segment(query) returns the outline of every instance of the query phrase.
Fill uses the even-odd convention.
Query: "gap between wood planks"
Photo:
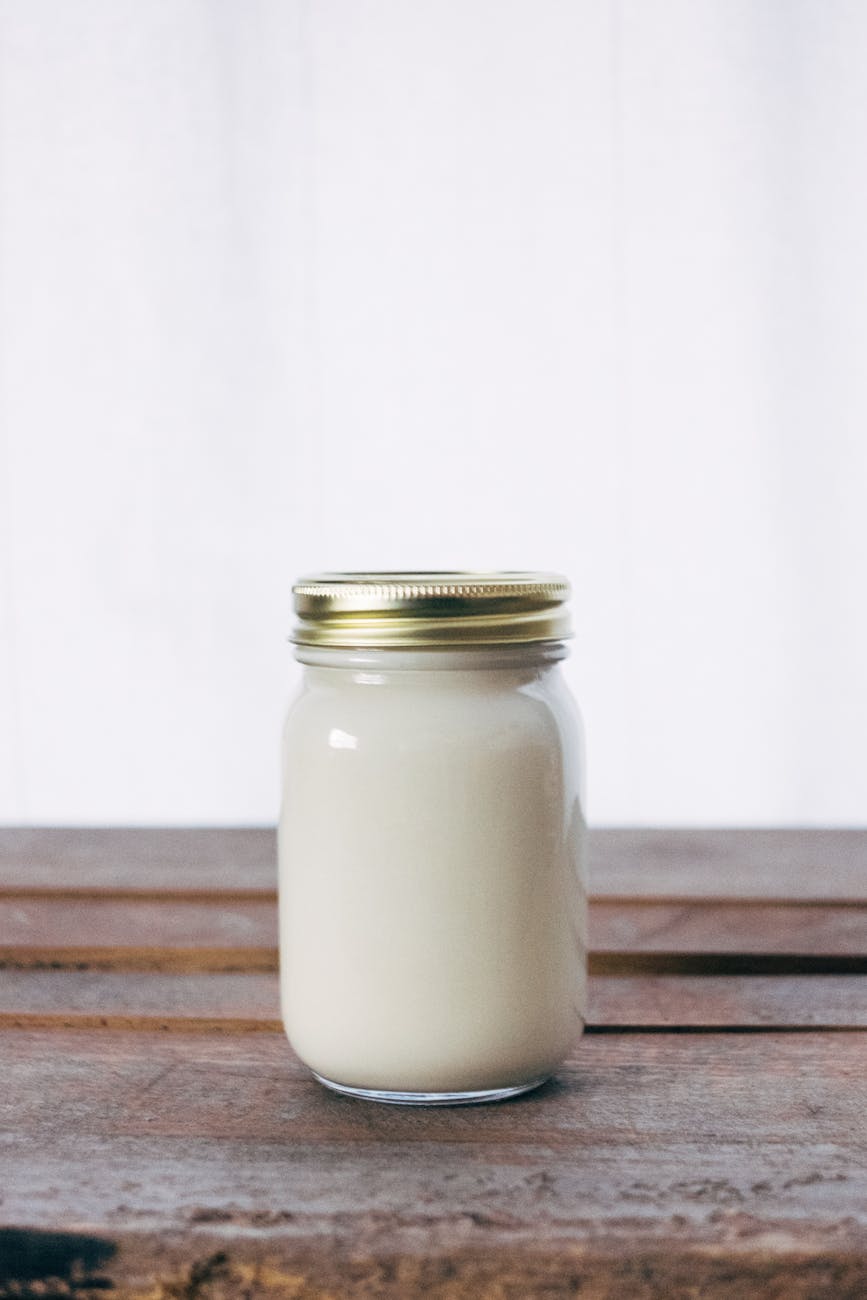
[[[40,1013],[26,1014],[0,1014],[0,1032],[5,1029],[28,1029],[145,1032],[238,1036],[244,1034],[280,1034],[284,1031],[280,1021],[241,1021],[214,1019],[107,1016],[86,1015],[73,1017]],[[822,1033],[858,1034],[867,1032],[867,1027],[859,1025],[813,1024],[809,1026],[769,1024],[753,1025],[736,1024],[726,1025],[711,1024],[677,1025],[624,1024],[596,1025],[587,1024],[584,1030],[585,1035],[608,1034],[688,1034],[692,1035]]]
[[[0,970],[40,970],[191,973],[212,974],[262,974],[278,970],[277,949],[263,948],[216,949],[171,947],[122,948],[96,947],[45,948],[33,946],[0,947]],[[768,976],[867,975],[867,956],[826,954],[772,953],[734,953],[628,952],[590,952],[589,974],[617,977],[638,974],[709,976],[763,975]]]
[[[245,903],[277,903],[278,890],[234,887],[208,888],[185,887],[174,889],[127,885],[97,886],[4,884],[0,881],[0,900],[35,900],[46,899],[68,902],[81,901],[226,904]],[[775,907],[800,908],[867,908],[867,899],[858,895],[834,897],[790,897],[783,893],[758,896],[730,892],[710,893],[662,893],[650,895],[591,891],[589,895],[590,904],[642,906],[736,906],[743,909]]]
[[[263,975],[278,970],[277,949],[241,948],[107,948],[47,948],[28,946],[6,949],[0,947],[0,971],[107,971],[152,974],[162,971],[175,975]],[[760,953],[590,952],[588,964],[590,975],[626,976],[631,975],[691,975],[695,978],[716,975],[816,976],[821,975],[867,975],[867,958],[843,953]]]

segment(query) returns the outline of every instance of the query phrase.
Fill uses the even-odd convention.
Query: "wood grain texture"
[[[0,1028],[34,1026],[61,1028],[95,1028],[180,1031],[247,1032],[281,1032],[277,973],[255,974],[136,972],[16,969],[4,971],[0,980]]]
[[[709,900],[672,903],[592,900],[589,916],[590,947],[593,952],[638,953],[671,952],[686,954],[749,953],[867,956],[867,905],[801,906],[759,903],[726,903]]]
[[[636,1233],[627,1252],[619,1239],[578,1243],[559,1253],[526,1246],[498,1246],[494,1251],[475,1244],[437,1255],[435,1245],[424,1255],[341,1254],[249,1236],[233,1242],[197,1226],[194,1253],[174,1236],[125,1233],[119,1241],[82,1232],[62,1233],[0,1229],[0,1271],[6,1256],[15,1272],[6,1273],[19,1300],[97,1299],[108,1291],[117,1300],[424,1300],[570,1300],[697,1300],[731,1300],[734,1296],[756,1300],[863,1300],[865,1273],[860,1251],[779,1230],[773,1252],[741,1225],[723,1249],[678,1241],[663,1246]],[[783,1254],[779,1246],[787,1239],[792,1248]]]
[[[764,899],[867,902],[867,830],[689,829],[601,829],[590,830],[588,840],[591,893],[607,897]],[[276,888],[276,852],[273,828],[104,828],[30,829],[0,828],[0,893],[48,891],[203,894],[273,894]]]
[[[0,1170],[0,1295],[97,1297],[108,1289],[121,1300],[330,1300],[356,1296],[472,1300],[755,1297],[861,1300],[867,1293],[867,1034],[867,836],[859,832],[593,832],[589,1030],[553,1083],[516,1103],[463,1110],[403,1110],[347,1101],[320,1088],[294,1058],[278,1025],[275,900],[272,831],[0,831]]]
[[[646,975],[621,977],[594,976],[589,983],[589,1027],[609,1032],[648,1028],[692,1030],[785,1029],[805,1028],[826,1029],[867,1029],[867,977],[863,976],[675,976]]]
[[[0,893],[82,892],[103,896],[115,892],[152,896],[166,893],[210,897],[215,894],[248,896],[273,895],[276,888],[276,842],[273,828],[0,828]]]
[[[276,970],[277,908],[272,898],[257,901],[175,898],[45,898],[0,898],[0,965],[90,967],[150,970]]]
[[[97,1028],[238,1033],[281,1031],[277,974],[227,974],[30,970],[7,970],[0,981],[0,1028],[35,1026],[63,1028]],[[745,977],[691,977],[646,975],[633,977],[592,977],[589,986],[588,1030],[683,1029],[782,1029],[805,1028],[844,1029],[867,1028],[867,976]]]
[[[235,1282],[256,1265],[283,1273],[274,1294],[419,1296],[517,1295],[569,1294],[585,1279],[592,1295],[732,1295],[723,1287],[788,1283],[790,1291],[743,1291],[739,1294],[857,1296],[867,1277],[867,1035],[588,1035],[553,1083],[513,1105],[434,1111],[378,1107],[333,1096],[308,1079],[279,1035],[258,1034],[238,1037],[9,1031],[5,1033],[2,1132],[6,1222],[44,1231],[80,1224],[115,1253],[100,1269],[124,1295],[153,1286],[161,1268],[176,1280],[220,1251]]]
[[[0,897],[0,966],[197,971],[276,970],[277,908],[270,897],[258,901],[176,898],[63,897]],[[677,903],[592,901],[588,926],[592,968],[601,973],[625,973],[642,968],[640,957],[651,958],[653,969],[678,971],[690,957],[702,960],[708,955],[790,957],[796,971],[800,959],[841,958],[850,973],[867,973],[867,905],[789,906],[773,904],[696,901]]]
[[[832,902],[867,901],[867,831],[859,829],[616,829],[591,829],[589,840],[591,890],[595,895],[622,898],[705,898]]]

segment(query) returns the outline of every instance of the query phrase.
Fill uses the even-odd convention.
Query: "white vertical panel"
[[[633,818],[689,819],[691,809],[707,808],[724,821],[736,807],[746,822],[781,815],[788,773],[778,759],[794,682],[785,654],[786,575],[777,532],[773,393],[767,383],[768,244],[776,212],[772,160],[778,125],[773,107],[780,82],[763,63],[763,6],[677,0],[663,7],[630,2],[622,6],[617,81],[622,114],[621,165],[623,248],[622,382],[627,440],[624,487],[628,521],[631,698],[633,711]]]
[[[867,230],[867,10],[855,0],[424,0],[153,0],[6,0],[0,9],[0,802],[2,821],[234,821],[271,819],[277,802],[276,741],[288,674],[288,587],[294,573],[316,567],[559,567],[575,579],[577,636],[571,670],[589,720],[591,816],[606,822],[858,822],[867,808],[862,748],[867,716],[865,574]]]
[[[627,787],[620,455],[613,419],[612,291],[613,277],[611,20],[607,4],[536,0],[456,0],[412,5],[396,0],[320,0],[308,6],[309,116],[307,255],[305,472],[310,480],[309,525],[301,544],[306,567],[563,567],[575,580],[578,635],[573,673],[581,683],[595,763],[592,787],[597,815],[615,817]]]
[[[864,230],[867,226],[867,176],[863,146],[865,13],[850,4],[756,4],[711,0],[648,5],[623,4],[617,91],[622,104],[623,330],[619,340],[626,398],[628,534],[636,785],[630,803],[631,820],[858,821],[867,809],[861,752],[865,710],[863,600],[846,610],[841,594],[863,570],[866,529],[854,501],[863,499],[864,450],[853,441],[851,411],[864,421]],[[828,328],[850,353],[830,355]]]
[[[23,816],[26,806],[21,759],[22,739],[19,709],[19,679],[17,646],[18,632],[13,583],[14,536],[11,524],[9,497],[9,480],[3,423],[0,415],[0,808],[15,809],[19,817]]]
[[[289,405],[287,220],[293,203],[290,125],[297,80],[297,12],[289,6],[88,0],[72,5],[41,1],[4,5],[0,40],[3,394],[22,728],[21,777],[27,800],[6,789],[2,816],[40,820],[236,820],[269,818],[275,806],[278,718],[284,666],[286,441]]]
[[[790,235],[780,276],[776,363],[780,418],[778,443],[784,542],[791,554],[793,596],[790,645],[798,670],[799,695],[792,702],[795,738],[789,766],[799,799],[815,820],[864,822],[867,817],[867,476],[867,78],[867,7],[855,0],[801,0],[790,15],[795,111],[788,127],[799,185],[799,221]],[[780,205],[791,211],[791,197],[783,194]]]

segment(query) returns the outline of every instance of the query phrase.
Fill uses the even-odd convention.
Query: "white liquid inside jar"
[[[295,1052],[323,1082],[340,1090],[381,1100],[425,1103],[488,1100],[523,1091],[547,1079],[573,1048],[584,1026],[586,974],[581,732],[577,711],[559,672],[562,642],[433,649],[296,647],[306,668],[304,684],[288,715],[284,738],[284,783],[279,836],[281,1001],[286,1030]]]

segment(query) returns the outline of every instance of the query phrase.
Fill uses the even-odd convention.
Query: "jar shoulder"
[[[432,683],[391,681],[379,684],[344,683],[319,679],[304,683],[288,708],[284,732],[286,745],[340,744],[342,737],[370,743],[410,745],[414,736],[425,744],[477,737],[480,743],[490,743],[498,737],[511,743],[540,743],[581,746],[581,721],[575,700],[559,673],[515,683],[487,681],[476,685],[466,679]]]

